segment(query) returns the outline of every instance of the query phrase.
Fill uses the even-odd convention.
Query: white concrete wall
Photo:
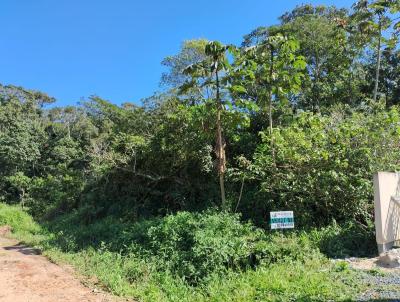
[[[391,248],[394,244],[398,244],[400,240],[400,174],[388,172],[379,172],[374,175],[374,192],[375,214],[376,239],[380,253],[384,252]]]

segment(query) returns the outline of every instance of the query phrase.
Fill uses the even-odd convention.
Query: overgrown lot
[[[16,231],[15,236],[31,244],[41,247],[45,255],[54,261],[71,263],[81,274],[97,278],[100,284],[115,294],[135,298],[141,301],[339,301],[351,301],[361,287],[355,282],[356,273],[348,269],[346,262],[331,263],[321,251],[340,255],[358,252],[354,248],[363,242],[368,241],[368,233],[362,232],[354,226],[350,226],[346,229],[334,226],[317,231],[290,233],[276,233],[266,232],[240,220],[238,215],[210,211],[197,214],[182,212],[162,218],[142,221],[134,224],[110,218],[86,225],[81,224],[78,212],[61,217],[49,224],[39,226],[25,213],[18,208],[0,204],[0,224],[10,224]],[[341,245],[332,246],[326,243],[341,242]]]
[[[0,223],[14,226],[13,236],[40,247],[52,260],[71,263],[83,274],[96,277],[100,284],[116,294],[147,301],[345,301],[354,297],[359,289],[356,274],[340,261],[333,265],[329,259],[376,254],[373,227],[373,174],[379,171],[400,171],[400,50],[398,43],[400,5],[396,0],[355,1],[351,8],[301,5],[282,15],[276,25],[259,26],[243,37],[242,43],[235,45],[201,39],[184,41],[178,53],[164,57],[160,91],[144,99],[120,104],[93,95],[76,105],[56,107],[54,98],[40,91],[0,83]],[[269,226],[270,211],[291,209],[295,214],[296,231],[270,232]]]

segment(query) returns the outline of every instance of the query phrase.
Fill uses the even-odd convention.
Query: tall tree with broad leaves
[[[369,41],[375,49],[374,53],[376,58],[374,82],[373,95],[373,100],[376,101],[379,93],[379,81],[381,69],[382,51],[382,47],[384,46],[388,49],[393,49],[396,47],[398,30],[400,24],[394,16],[400,10],[400,5],[398,1],[390,0],[379,0],[375,1],[363,0],[359,0],[353,5],[354,13],[352,17],[358,24],[358,30],[363,33],[365,33],[368,38],[369,36]],[[392,35],[387,39],[384,34],[388,31],[391,31]]]
[[[224,45],[217,41],[211,41],[205,47],[206,59],[199,63],[188,66],[184,72],[192,77],[191,81],[181,88],[185,89],[197,84],[202,87],[211,86],[215,89],[214,106],[216,113],[215,129],[216,133],[214,150],[216,157],[216,170],[219,177],[221,200],[223,206],[226,206],[226,199],[224,177],[226,170],[226,155],[225,151],[226,145],[225,139],[223,134],[222,119],[222,113],[224,106],[221,94],[221,78],[230,68],[230,64],[226,55],[229,48],[229,46]]]
[[[272,138],[274,124],[273,119],[273,115],[275,104],[281,103],[287,101],[290,95],[297,93],[300,89],[306,65],[305,59],[303,56],[296,54],[300,44],[295,39],[279,34],[269,36],[257,45],[243,49],[242,54],[235,62],[236,71],[239,76],[235,78],[235,92],[241,94],[244,98],[248,96],[248,92],[251,91],[257,95],[257,104],[261,109],[261,113],[267,118],[269,132]]]
[[[306,76],[302,81],[300,93],[291,95],[290,100],[297,108],[318,111],[339,102],[353,104],[361,98],[360,89],[363,75],[359,72],[358,59],[362,51],[363,47],[357,44],[357,40],[346,31],[349,24],[349,15],[347,10],[334,7],[306,5],[301,5],[279,17],[282,24],[266,27],[259,27],[244,37],[243,46],[247,47],[259,44],[269,37],[279,34],[291,37],[299,42],[300,46],[295,53],[304,57],[307,63]]]

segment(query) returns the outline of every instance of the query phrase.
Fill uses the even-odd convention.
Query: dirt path
[[[37,251],[33,249],[19,244],[16,241],[0,237],[0,302],[56,302],[60,301],[67,302],[110,302],[115,300],[105,293],[94,291],[86,287],[66,269],[49,262],[45,257],[38,255]]]

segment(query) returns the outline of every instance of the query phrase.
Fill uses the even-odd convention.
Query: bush
[[[354,257],[365,257],[377,255],[377,248],[374,233],[374,229],[373,225],[365,226],[352,222],[350,222],[340,226],[335,223],[320,229],[315,229],[308,233],[309,238],[319,247],[320,251],[329,257],[333,258]]]
[[[138,257],[148,262],[154,263],[154,267],[160,272],[168,272],[194,285],[206,279],[215,274],[221,275],[230,270],[239,271],[255,268],[261,264],[269,264],[286,261],[302,261],[306,258],[311,258],[319,256],[317,247],[312,247],[311,241],[306,237],[299,237],[295,234],[284,236],[277,233],[269,234],[249,223],[240,222],[240,215],[223,212],[209,211],[202,213],[179,212],[175,214],[131,224],[109,217],[88,225],[79,224],[79,214],[64,216],[51,223],[51,230],[57,235],[51,239],[50,245],[57,246],[65,252],[78,252],[89,247],[120,254],[125,257]]]
[[[317,114],[303,113],[297,115],[289,126],[276,128],[272,137],[267,133],[262,133],[263,142],[258,147],[247,178],[252,180],[256,187],[261,188],[252,203],[256,205],[256,211],[266,214],[273,209],[289,209],[295,212],[297,225],[303,227],[327,225],[335,221],[357,221],[365,225],[372,221],[373,211],[373,199],[372,176],[376,171],[395,171],[400,169],[400,155],[398,148],[400,141],[400,113],[396,107],[388,111],[381,111],[373,114],[356,112],[348,113],[337,111],[326,117]]]
[[[322,238],[327,238],[326,233],[312,236],[307,233],[266,233],[249,223],[241,223],[239,215],[209,211],[204,213],[194,213],[182,212],[162,218],[147,220],[132,224],[109,217],[88,225],[80,223],[82,213],[76,212],[59,218],[47,225],[53,232],[40,237],[39,245],[47,256],[56,262],[66,262],[72,264],[83,274],[96,277],[102,285],[115,294],[133,297],[145,302],[154,301],[197,301],[201,302],[212,301],[319,301],[336,300],[351,296],[355,289],[348,284],[352,276],[351,272],[335,267],[321,255],[313,244]],[[19,228],[21,220],[11,224]]]
[[[180,212],[175,215],[170,215],[162,219],[159,224],[150,228],[147,233],[148,239],[147,254],[162,262],[163,267],[180,276],[190,281],[197,281],[216,272],[220,273],[228,269],[235,269],[244,268],[253,265],[254,257],[257,252],[257,243],[265,239],[263,232],[248,223],[241,223],[238,215],[208,212],[201,214],[195,214],[187,212]]]
[[[285,235],[276,233],[270,234],[267,239],[259,242],[256,248],[258,261],[269,265],[274,263],[289,262],[304,262],[309,259],[315,259],[323,257],[319,252],[318,248],[309,237],[307,233],[299,234],[294,232]]]
[[[267,239],[264,232],[249,223],[242,223],[238,214],[210,212],[198,213],[181,212],[161,218],[156,218],[132,224],[110,217],[88,225],[79,224],[79,213],[63,216],[51,223],[50,228],[56,234],[51,243],[56,245],[64,251],[76,252],[87,247],[105,248],[107,251],[118,252],[124,255],[137,254],[156,263],[161,270],[165,270],[177,275],[192,283],[195,283],[213,273],[220,273],[229,269],[244,269],[249,266],[254,266],[259,257],[257,253],[262,253],[262,246],[260,242]]]
[[[38,224],[34,222],[31,216],[24,211],[18,206],[12,206],[0,203],[0,226],[4,225],[8,225],[12,227],[14,233],[26,234],[30,233],[32,234],[36,234],[40,232],[40,228]]]

